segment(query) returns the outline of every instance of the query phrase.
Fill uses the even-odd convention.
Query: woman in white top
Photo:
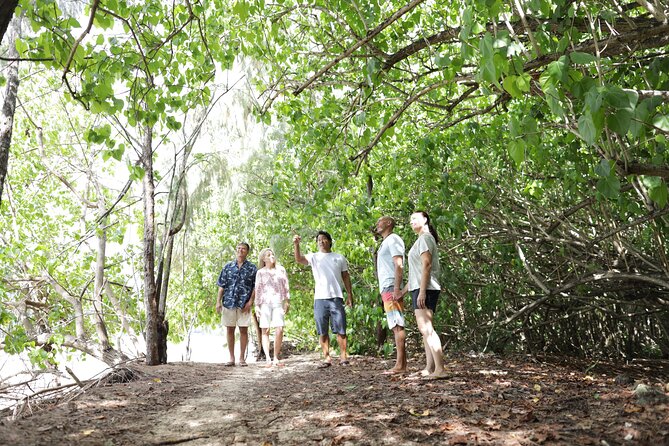
[[[277,264],[274,252],[269,248],[264,250],[260,253],[255,285],[255,298],[256,312],[259,316],[259,325],[261,329],[262,344],[268,367],[272,366],[269,350],[270,343],[269,338],[269,327],[275,327],[274,358],[273,366],[280,366],[279,357],[283,335],[284,317],[289,308],[289,286],[286,271],[282,266]]]
[[[426,368],[420,373],[428,379],[438,379],[445,378],[446,374],[443,364],[443,353],[440,339],[433,327],[433,318],[441,288],[438,279],[440,268],[437,244],[439,239],[437,233],[430,223],[428,214],[422,211],[417,211],[410,216],[410,225],[418,237],[408,253],[409,278],[404,290],[404,294],[408,290],[411,294],[418,328],[423,338],[423,342],[426,355]]]

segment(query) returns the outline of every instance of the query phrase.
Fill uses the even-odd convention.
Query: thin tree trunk
[[[5,97],[0,116],[0,205],[2,198],[2,194],[8,169],[9,150],[11,144],[13,127],[17,98],[17,93],[19,85],[18,68],[19,61],[9,62],[6,72],[7,83],[5,91]],[[9,29],[7,42],[8,46],[7,58],[18,58],[18,54],[15,46],[15,42],[20,30],[20,20],[14,18]],[[5,22],[4,27],[8,25]],[[4,28],[2,32],[4,35]]]
[[[146,342],[146,365],[157,365],[161,363],[159,326],[163,326],[158,313],[158,300],[155,277],[155,186],[153,181],[152,144],[152,128],[147,124],[144,129],[141,160],[144,171],[143,186],[144,218],[144,237],[143,241],[144,249],[144,297],[146,316],[145,338]]]
[[[122,330],[117,340],[117,345],[119,349],[122,344],[122,334],[126,333],[132,343],[135,353],[139,352],[139,346],[137,337],[135,332],[128,321],[128,319],[125,311],[122,307],[118,298],[111,287],[110,281],[106,280],[104,284],[104,288],[106,295],[117,314],[121,323]]]
[[[103,305],[102,298],[104,286],[104,272],[106,260],[106,218],[102,218],[98,223],[97,239],[98,243],[95,274],[94,293],[93,306],[95,311],[94,318],[97,335],[103,351],[105,351],[110,348],[109,338],[103,315]],[[106,211],[103,198],[99,189],[98,191],[99,196],[97,202],[100,215],[104,215]]]

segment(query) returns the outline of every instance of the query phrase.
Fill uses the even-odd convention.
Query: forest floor
[[[450,353],[447,359],[449,379],[428,382],[418,376],[418,359],[410,359],[411,375],[383,375],[394,362],[373,357],[352,357],[349,367],[335,363],[327,369],[318,369],[318,355],[294,353],[286,357],[282,368],[264,368],[258,365],[226,367],[222,364],[180,362],[151,367],[131,362],[107,378],[59,400],[41,404],[40,408],[24,406],[16,419],[11,419],[12,412],[5,411],[0,419],[0,444],[13,445],[244,445],[568,445],[669,445],[669,362],[641,362],[626,366],[582,361],[566,358],[545,358],[525,356],[457,355]],[[117,378],[134,378],[126,382]]]

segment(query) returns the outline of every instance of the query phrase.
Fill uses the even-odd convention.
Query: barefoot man
[[[405,248],[403,240],[393,232],[395,225],[394,218],[387,216],[382,216],[376,223],[376,232],[382,236],[383,240],[378,251],[377,262],[377,269],[379,288],[384,305],[388,327],[393,331],[397,353],[395,366],[384,373],[389,374],[405,373],[407,369],[407,363],[405,349],[404,313],[402,287]]]

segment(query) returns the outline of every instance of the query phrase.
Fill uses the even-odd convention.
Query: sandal
[[[332,365],[331,362],[324,362],[326,361],[322,362],[316,367],[319,369],[324,369],[330,367]]]

